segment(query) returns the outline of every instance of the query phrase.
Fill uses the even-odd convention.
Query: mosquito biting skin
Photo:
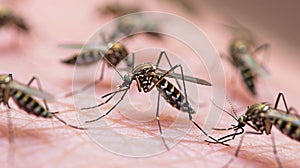
[[[188,98],[185,85],[185,81],[191,82],[202,85],[211,86],[211,84],[205,80],[188,76],[183,75],[183,70],[181,65],[179,64],[172,66],[166,52],[162,51],[160,55],[156,64],[150,63],[146,63],[137,65],[136,67],[132,66],[132,72],[124,75],[123,80],[123,84],[119,85],[117,90],[102,96],[102,98],[109,97],[106,101],[100,104],[90,107],[82,108],[82,110],[86,110],[96,108],[101,106],[107,103],[118,93],[123,92],[123,93],[119,101],[103,115],[95,119],[85,122],[87,123],[94,122],[108,115],[123,99],[130,88],[133,81],[136,81],[138,91],[141,92],[147,93],[151,91],[155,88],[159,91],[158,100],[156,115],[156,118],[159,128],[160,135],[164,144],[167,150],[169,149],[164,139],[160,123],[159,106],[159,99],[161,95],[170,105],[179,110],[183,112],[187,112],[189,116],[189,120],[204,134],[208,137],[214,141],[216,141],[213,137],[209,136],[192,118],[192,114],[195,113],[194,109],[190,105],[187,98]],[[183,93],[165,78],[169,77],[182,80],[183,88]],[[168,70],[163,70],[158,67],[161,60],[162,56],[165,56],[171,68]],[[176,68],[180,68],[181,72],[182,73],[178,74],[173,72]],[[134,64],[134,53],[133,55],[133,62]]]
[[[27,85],[21,83],[17,81],[13,80],[12,74],[4,74],[0,75],[0,104],[3,104],[2,103],[9,108],[10,108],[9,104],[8,103],[9,99],[12,98],[18,107],[28,113],[34,115],[38,117],[49,118],[55,118],[64,124],[70,127],[81,130],[86,129],[84,128],[78,127],[67,123],[56,115],[59,112],[50,112],[48,106],[46,102],[46,100],[50,100],[54,99],[54,97],[48,93],[42,91],[41,85],[39,79],[36,77],[32,77],[30,81],[29,81]],[[39,90],[30,87],[30,86],[34,80],[36,80],[39,88]],[[33,96],[37,97],[42,98],[45,105],[46,106],[42,106]]]
[[[234,115],[226,111],[225,112],[234,118],[238,123],[237,125],[232,125],[232,127],[223,129],[224,128],[214,128],[214,130],[234,130],[234,133],[225,136],[218,139],[218,142],[224,143],[232,140],[238,135],[243,134],[238,147],[235,153],[235,157],[237,157],[239,152],[245,135],[248,134],[262,135],[264,133],[267,135],[271,134],[272,125],[274,126],[284,134],[293,139],[299,142],[300,140],[300,116],[296,113],[291,113],[291,111],[297,111],[292,108],[288,108],[286,101],[284,97],[283,93],[279,93],[275,103],[274,107],[270,107],[267,103],[259,103],[249,106],[245,114],[239,117],[238,118],[234,111]],[[277,152],[275,142],[273,135],[271,135],[273,147],[273,150],[278,166],[283,167],[278,156],[277,157]],[[282,98],[285,108],[284,110],[277,109],[280,99]],[[248,131],[244,132],[244,128],[246,125],[250,126],[254,131]],[[229,165],[232,162],[234,158],[233,158],[225,165]],[[212,143],[217,143],[215,142],[209,142]]]

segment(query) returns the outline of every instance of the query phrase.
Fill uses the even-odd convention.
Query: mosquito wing
[[[208,86],[212,86],[213,85],[209,82],[203,79],[193,77],[185,75],[184,76],[184,80],[190,82],[194,83]],[[173,73],[173,72],[169,74],[168,73],[167,77],[174,78],[174,79],[178,79],[182,80],[182,75],[178,73]],[[160,72],[156,72],[160,75],[162,75],[166,73],[168,71],[158,68],[158,71]]]
[[[270,74],[268,70],[261,64],[257,62],[251,54],[244,54],[241,58],[248,66],[252,71],[259,75],[263,77],[267,77],[271,75]]]
[[[7,86],[10,88],[14,89],[19,90],[27,94],[42,98],[43,99],[49,100],[53,100],[55,98],[50,94],[45,92],[29,87],[28,86],[21,83],[15,81],[11,81],[9,85]]]
[[[70,43],[68,44],[59,44],[58,46],[62,48],[71,49],[76,49],[91,50],[104,50],[102,51],[108,50],[108,49],[107,45],[91,44],[86,45],[79,43]]]

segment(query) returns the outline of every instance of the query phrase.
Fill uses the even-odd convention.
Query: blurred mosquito
[[[109,3],[105,5],[98,8],[97,11],[101,14],[108,15],[112,15],[116,17],[117,17],[128,14],[136,12],[140,12],[141,10],[140,8],[136,6],[132,6],[126,5],[116,2],[109,2]]]
[[[69,124],[60,118],[56,115],[59,112],[50,112],[47,104],[46,100],[50,100],[54,99],[54,97],[48,93],[42,91],[41,85],[39,79],[36,77],[32,77],[30,81],[26,85],[14,80],[13,79],[12,74],[1,74],[0,77],[0,106],[2,103],[10,109],[11,108],[8,103],[9,99],[12,98],[18,107],[28,113],[34,115],[38,117],[49,118],[55,118],[64,124],[72,128],[73,128],[82,130],[86,128],[79,127],[72,125]],[[37,81],[37,83],[39,90],[30,87],[33,81]],[[43,107],[33,96],[38,97],[43,99],[44,105]]]
[[[141,32],[145,33],[145,34],[158,39],[161,40],[163,36],[159,33],[162,27],[161,21],[157,19],[153,18],[150,18],[146,15],[142,13],[135,13],[133,14],[127,15],[123,17],[118,18],[117,21],[116,25],[116,29],[112,35],[111,35],[113,39],[117,38],[118,37],[122,37],[122,35],[124,35],[129,38],[130,37],[134,37],[141,34]]]
[[[18,31],[23,31],[21,32],[29,33],[30,29],[28,25],[22,17],[17,15],[13,10],[4,6],[0,6],[0,27],[11,26],[15,27]]]
[[[260,103],[254,104],[249,107],[244,115],[237,117],[236,113],[232,114],[224,110],[222,110],[232,117],[238,122],[237,125],[232,124],[231,128],[214,128],[214,130],[226,131],[227,130],[234,130],[234,133],[225,136],[218,139],[218,142],[209,142],[212,143],[224,143],[233,140],[235,136],[243,134],[237,149],[235,153],[235,157],[237,157],[239,152],[245,135],[248,134],[262,135],[264,133],[267,135],[271,135],[273,150],[278,166],[283,167],[278,156],[277,157],[277,152],[274,138],[272,134],[271,134],[271,130],[273,125],[278,129],[284,134],[293,139],[299,142],[300,140],[300,117],[297,113],[295,109],[291,107],[289,109],[288,107],[283,93],[279,93],[276,100],[274,107],[270,107],[267,103]],[[279,102],[282,97],[285,108],[284,110],[277,109]],[[247,125],[256,131],[247,131],[245,133],[243,127]],[[225,165],[229,165],[232,162],[234,158],[233,158]],[[291,113],[292,110],[296,113]]]
[[[86,110],[96,108],[101,106],[107,103],[118,93],[123,92],[121,97],[113,107],[108,110],[105,114],[95,119],[85,122],[87,123],[94,122],[108,115],[123,99],[130,88],[133,81],[136,81],[138,91],[147,93],[156,87],[159,93],[158,96],[157,105],[156,118],[159,128],[159,132],[165,147],[169,150],[162,133],[161,124],[160,126],[159,104],[160,96],[162,96],[170,105],[179,110],[183,112],[187,112],[189,116],[189,120],[201,131],[208,137],[213,140],[216,141],[213,137],[209,136],[192,118],[192,114],[195,113],[194,109],[190,105],[187,98],[188,98],[185,85],[185,81],[191,82],[202,85],[211,86],[211,83],[201,79],[183,75],[183,70],[180,64],[173,66],[172,65],[165,51],[162,51],[160,54],[156,64],[148,63],[140,64],[134,67],[134,53],[132,54],[133,60],[132,68],[131,73],[124,74],[124,77],[121,76],[123,80],[122,84],[118,86],[117,90],[116,90],[101,97],[104,98],[110,96],[106,101],[97,105],[90,107],[82,108],[82,110]],[[168,77],[182,80],[183,88],[183,93],[165,78]],[[161,60],[164,55],[171,69],[167,70],[160,69],[159,66]],[[176,68],[180,69],[181,73],[179,74],[173,72]]]
[[[92,82],[80,89],[66,94],[65,97],[70,96],[81,92],[99,83],[103,78],[105,66],[105,62],[106,63],[108,67],[114,66],[114,67],[118,65],[122,60],[125,60],[127,67],[131,67],[132,61],[128,56],[128,51],[124,44],[123,44],[119,42],[114,42],[116,43],[107,43],[104,45],[94,45],[96,46],[91,45],[87,45],[85,46],[81,44],[66,44],[60,45],[61,47],[68,48],[82,48],[83,50],[80,54],[75,54],[69,58],[65,60],[62,60],[62,63],[72,65],[83,66],[87,66],[92,64],[97,63],[102,60],[102,66],[100,74],[100,78],[94,82]]]
[[[264,51],[265,51],[270,48],[269,44],[265,43],[257,47],[256,48],[256,44],[254,36],[250,31],[245,28],[241,27],[229,27],[232,28],[235,32],[235,36],[231,42],[230,45],[229,50],[230,56],[226,56],[227,60],[235,67],[239,70],[243,79],[243,81],[247,88],[251,93],[254,97],[257,93],[255,86],[255,81],[258,75],[259,76],[264,77],[269,76],[269,73],[265,67],[255,59],[255,57],[259,52]]]

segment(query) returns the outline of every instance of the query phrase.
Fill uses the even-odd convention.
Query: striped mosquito
[[[237,125],[233,125],[229,128],[214,128],[214,130],[225,131],[230,130],[234,130],[234,133],[225,136],[218,139],[218,142],[209,142],[212,143],[224,143],[232,140],[238,135],[243,135],[241,139],[237,149],[235,153],[235,157],[237,157],[239,153],[244,137],[244,136],[248,134],[261,135],[264,133],[267,135],[271,134],[273,150],[278,166],[282,167],[279,157],[277,155],[277,151],[275,143],[275,139],[271,133],[271,130],[273,125],[278,129],[285,135],[299,142],[300,142],[300,117],[297,113],[295,109],[291,107],[289,109],[288,107],[283,93],[279,93],[276,100],[274,107],[270,107],[270,105],[266,103],[259,103],[249,106],[245,114],[237,117],[236,113],[232,114],[224,110],[222,110],[235,119],[238,123]],[[277,108],[279,103],[280,99],[282,99],[284,104],[285,110],[281,110]],[[247,125],[255,131],[244,131],[244,127]],[[232,162],[234,158],[233,158],[225,165],[229,165]],[[293,111],[296,113],[291,113]]]
[[[66,44],[60,45],[61,47],[68,48],[81,48],[84,50],[80,53],[72,55],[69,59],[63,60],[62,59],[62,63],[70,65],[83,66],[88,66],[92,64],[97,63],[102,60],[102,66],[99,79],[86,85],[80,89],[66,94],[65,97],[67,97],[81,92],[93,86],[98,84],[103,78],[104,74],[105,64],[109,67],[114,66],[114,67],[118,65],[122,60],[125,60],[127,67],[131,67],[132,61],[127,57],[128,55],[128,51],[125,45],[120,42],[110,42],[103,45],[87,45],[85,46],[81,44]]]
[[[254,97],[257,93],[255,85],[255,82],[258,76],[264,77],[269,76],[269,74],[268,70],[264,67],[262,63],[260,63],[256,60],[255,56],[259,54],[260,52],[265,51],[270,48],[269,44],[265,43],[257,47],[255,41],[254,36],[250,31],[245,28],[241,27],[238,28],[229,26],[231,28],[236,31],[235,36],[230,43],[229,52],[230,56],[226,56],[227,60],[238,70],[239,70],[241,75],[243,79],[243,82],[247,88],[251,93]],[[223,56],[225,56],[224,53]]]
[[[105,114],[94,119],[86,122],[87,123],[94,122],[101,119],[106,116],[110,114],[114,109],[123,99],[130,88],[134,80],[136,82],[138,91],[147,93],[155,88],[159,91],[157,105],[156,118],[158,125],[161,138],[167,150],[169,150],[162,133],[160,122],[159,105],[160,96],[162,96],[170,105],[179,110],[183,112],[187,112],[189,116],[189,119],[201,132],[214,141],[216,141],[213,137],[209,136],[192,118],[192,114],[195,113],[194,109],[190,105],[187,98],[188,98],[185,85],[185,81],[191,82],[207,86],[211,86],[211,83],[201,79],[183,75],[183,68],[179,63],[173,67],[165,51],[162,51],[160,54],[156,64],[150,63],[139,64],[135,68],[134,63],[134,53],[132,54],[133,60],[132,68],[130,73],[125,74],[123,78],[119,73],[123,80],[123,83],[114,91],[102,96],[102,98],[109,97],[106,101],[95,106],[82,108],[82,110],[86,110],[96,108],[101,106],[107,103],[118,93],[123,92],[121,97],[114,106],[109,109]],[[178,79],[182,80],[183,88],[183,93],[178,89],[170,82],[166,78],[166,77]],[[170,69],[168,70],[164,70],[158,67],[163,56],[165,57],[168,62]],[[181,73],[179,74],[172,72],[179,67]]]
[[[30,114],[34,115],[38,117],[49,118],[55,118],[64,124],[72,128],[82,130],[86,128],[79,127],[72,125],[69,124],[60,118],[56,115],[59,112],[50,112],[47,104],[46,100],[53,100],[54,98],[52,95],[42,90],[41,84],[38,78],[36,77],[32,77],[30,81],[26,85],[13,79],[13,78],[12,74],[1,74],[0,77],[0,104],[2,104],[10,109],[11,108],[9,104],[9,99],[12,98],[18,107],[29,114]],[[43,107],[33,96],[38,97],[43,99],[44,105]],[[35,81],[36,81],[38,86],[38,90],[34,88],[30,87],[30,85]]]

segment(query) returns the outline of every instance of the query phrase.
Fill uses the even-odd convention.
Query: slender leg
[[[228,167],[234,160],[234,159],[238,157],[239,152],[243,141],[246,134],[250,134],[259,135],[263,134],[263,132],[245,132],[247,133],[243,134],[240,141],[237,149],[235,153],[235,156],[230,159],[224,166],[224,167]]]
[[[111,110],[109,110],[103,115],[95,119],[87,121],[84,121],[87,123],[94,122],[101,119],[102,118],[108,115],[118,104],[122,101],[126,94],[129,89],[130,88],[126,88],[122,96],[118,102],[112,107],[109,109]],[[116,93],[112,95],[107,102],[104,102],[104,104],[108,102]]]
[[[273,151],[276,161],[278,165],[278,167],[282,168],[282,165],[279,158],[277,154],[276,144],[275,143],[275,139],[273,134],[271,134],[271,138],[272,142]]]
[[[11,118],[11,114],[10,110],[7,111],[8,127],[8,138],[9,146],[8,159],[8,163],[12,163],[12,164],[14,163],[15,145],[15,137],[13,125]]]
[[[170,60],[169,57],[168,57],[166,52],[165,51],[161,51],[161,52],[157,61],[156,66],[158,67],[163,56],[165,56],[166,59],[171,69],[173,66],[174,65],[172,65]],[[176,83],[181,91],[182,88],[177,79],[175,79]]]
[[[166,147],[167,150],[170,150],[168,146],[167,145],[162,132],[160,121],[159,110],[160,95],[158,92],[157,110],[156,113],[156,118],[159,128],[160,135],[165,147]]]
[[[244,129],[242,128],[238,128],[242,130],[240,132],[238,132],[238,129],[233,133],[220,138],[217,140],[219,142],[204,140],[209,143],[213,143],[216,144],[221,143],[221,144],[229,141],[234,140],[237,135],[240,135],[244,133]],[[231,130],[231,128],[227,128],[229,129],[217,129],[223,131],[227,130]],[[222,145],[226,145],[228,144],[224,144]]]
[[[252,53],[252,55],[256,56],[255,55],[259,52],[264,51],[266,51],[266,50],[271,48],[270,44],[266,43],[265,43],[261,45],[256,48]],[[268,56],[270,55],[269,53]]]
[[[274,107],[274,109],[277,109],[281,96],[282,97],[285,108],[287,113],[289,113],[289,110],[285,99],[284,94],[280,92],[277,97]]]
[[[112,95],[112,96],[108,98],[105,102],[98,104],[94,106],[89,107],[81,108],[81,110],[86,110],[96,108],[101,106],[109,102],[117,93],[128,90],[130,88],[126,88],[124,89],[120,89],[109,93],[101,97],[104,98],[108,96]]]
[[[97,85],[98,83],[102,81],[104,75],[105,67],[105,62],[103,61],[101,61],[101,70],[99,79],[93,82],[91,82],[86,85],[80,89],[73,91],[70,92],[64,95],[64,97],[68,97],[72,95],[75,95],[88,89],[93,86]]]

